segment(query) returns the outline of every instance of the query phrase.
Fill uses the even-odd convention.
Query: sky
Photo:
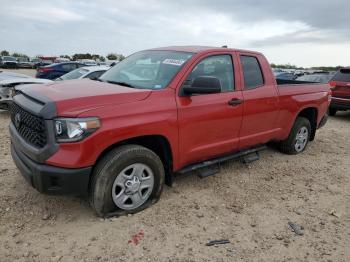
[[[273,0],[168,0],[123,0],[0,0],[0,50],[24,53],[31,56],[39,55],[57,55],[81,53],[96,53],[104,56],[111,52],[129,55],[137,51],[155,47],[181,45],[228,46],[234,48],[248,49],[263,52],[271,63],[284,64],[288,63],[306,67],[315,66],[350,66],[350,0]]]

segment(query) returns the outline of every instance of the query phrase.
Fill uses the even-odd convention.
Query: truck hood
[[[110,105],[130,103],[146,99],[152,91],[151,90],[130,88],[118,85],[95,81],[87,79],[82,79],[78,80],[72,80],[39,85],[27,85],[19,87],[19,91],[35,99],[39,100],[46,100],[54,102],[56,106],[57,115],[63,117],[74,117],[86,111]],[[45,97],[45,99],[40,98]]]

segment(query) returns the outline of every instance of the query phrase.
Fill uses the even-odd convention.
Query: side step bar
[[[200,169],[204,168],[211,167],[216,164],[243,157],[243,162],[245,163],[249,163],[255,160],[259,159],[257,152],[261,151],[266,149],[268,147],[266,145],[262,145],[255,148],[239,151],[235,153],[221,157],[195,164],[190,165],[178,171],[177,173],[182,174],[183,174]],[[205,177],[218,173],[218,168],[213,167],[215,168],[209,168],[211,169],[205,171],[201,174],[198,176],[203,177]],[[254,156],[248,157],[248,155],[253,154],[254,152]]]

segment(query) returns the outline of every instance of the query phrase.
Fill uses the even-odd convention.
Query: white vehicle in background
[[[40,84],[49,83],[53,82],[51,80],[43,79],[39,79],[27,76],[27,75],[9,72],[4,72],[0,71],[0,109],[7,110],[12,100],[12,93],[16,86],[26,84]]]
[[[82,67],[74,70],[56,79],[55,81],[70,80],[77,79],[88,78],[93,80],[97,79],[105,72],[111,67],[107,66],[85,66],[87,67]]]
[[[80,62],[81,63],[85,64],[87,66],[96,66],[98,65],[96,61],[91,59],[81,59]]]
[[[108,59],[105,61],[106,65],[111,66],[111,67],[120,62],[119,60],[108,60]]]
[[[67,58],[63,58],[59,57],[60,58],[56,58],[54,62],[55,63],[70,62],[71,60]]]

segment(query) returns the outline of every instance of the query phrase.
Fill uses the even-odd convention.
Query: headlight
[[[97,130],[100,126],[100,122],[98,118],[90,117],[92,118],[60,118],[55,120],[55,128],[56,138],[58,142],[75,142],[79,141],[83,139]]]

